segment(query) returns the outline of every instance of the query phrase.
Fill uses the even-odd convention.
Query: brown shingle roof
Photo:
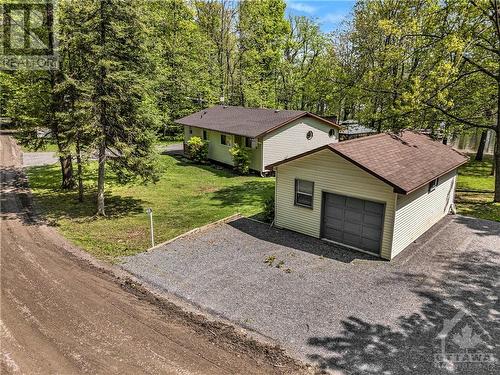
[[[312,151],[316,152],[322,149],[329,149],[349,161],[390,185],[399,193],[407,194],[467,162],[468,158],[464,155],[450,147],[432,139],[428,136],[410,131],[405,131],[399,135],[388,133],[384,133],[348,141],[331,144]],[[274,166],[306,155],[304,154],[274,164]]]
[[[233,134],[256,138],[287,124],[294,120],[304,116],[311,116],[334,127],[338,127],[338,125],[305,111],[293,110],[278,110],[258,108],[251,108],[232,106],[216,106],[202,110],[182,118],[175,121],[175,123]]]

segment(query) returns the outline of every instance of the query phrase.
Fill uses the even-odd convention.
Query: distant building
[[[359,124],[356,120],[347,120],[340,122],[341,128],[339,135],[339,140],[342,141],[358,138],[374,134],[376,132],[375,130]]]

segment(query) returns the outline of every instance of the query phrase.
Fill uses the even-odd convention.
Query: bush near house
[[[232,156],[235,170],[241,174],[248,174],[250,169],[250,157],[248,151],[243,147],[237,144],[235,144],[229,151]]]
[[[208,143],[203,140],[199,137],[194,136],[189,139],[187,143],[187,153],[189,158],[199,163],[203,163],[207,161],[208,157]]]
[[[275,215],[275,198],[274,193],[273,195],[267,198],[264,202],[264,207],[262,215],[265,222],[271,223],[274,221]]]

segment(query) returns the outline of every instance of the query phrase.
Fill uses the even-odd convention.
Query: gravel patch
[[[442,373],[434,364],[434,355],[440,351],[438,336],[445,319],[452,319],[460,308],[465,308],[489,332],[491,341],[499,343],[499,320],[492,320],[489,311],[499,311],[497,285],[500,275],[500,223],[456,216],[445,218],[395,259],[389,262],[292,232],[277,229],[243,218],[190,235],[149,252],[126,258],[122,266],[143,280],[176,295],[210,312],[235,322],[274,340],[295,356],[328,370],[352,373]],[[483,367],[475,373],[490,373],[492,368]]]

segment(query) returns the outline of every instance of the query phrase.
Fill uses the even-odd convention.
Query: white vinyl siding
[[[395,222],[393,244],[392,257],[398,254],[446,215],[449,211],[454,199],[454,193],[456,177],[456,170],[455,170],[439,178],[438,184],[433,191],[429,192],[429,185],[427,184],[416,191],[408,195],[397,195],[397,207],[395,217]]]
[[[304,117],[291,122],[264,137],[263,148],[264,168],[268,165],[294,156],[313,149],[338,141],[338,129],[335,128],[335,133],[334,137],[329,137],[329,132],[332,127],[322,122],[311,117]],[[306,137],[308,131],[313,131],[313,138],[307,141]]]
[[[275,222],[276,226],[288,229],[319,238],[321,228],[322,192],[328,192],[378,202],[385,204],[385,213],[381,251],[381,257],[391,259],[391,250],[396,198],[393,188],[339,156],[328,150],[323,150],[296,160],[291,161],[276,168],[276,215]],[[294,205],[295,179],[301,179],[314,182],[313,209]]]

